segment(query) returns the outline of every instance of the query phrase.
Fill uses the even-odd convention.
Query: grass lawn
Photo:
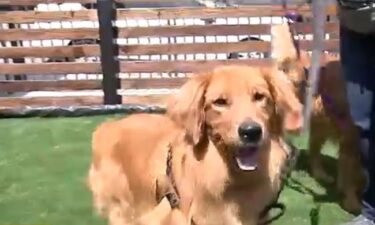
[[[92,131],[98,123],[114,117],[115,116],[97,116],[93,117],[43,119],[39,118],[25,119],[6,119],[0,120],[0,224],[14,225],[18,224],[27,225],[99,225],[105,223],[94,214],[92,210],[90,195],[84,184],[84,179],[86,175],[90,158],[90,140]],[[281,197],[280,201],[285,203],[287,207],[285,215],[275,222],[276,225],[338,225],[352,217],[340,209],[336,202],[334,187],[328,187],[314,181],[306,172],[306,155],[302,154],[300,162],[284,190]],[[335,148],[332,144],[325,147],[327,165],[334,169],[334,156]],[[302,143],[302,139],[295,139],[297,145]]]

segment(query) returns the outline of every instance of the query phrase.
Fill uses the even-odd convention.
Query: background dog
[[[346,96],[345,84],[341,74],[341,69],[339,59],[337,56],[325,54],[322,59],[322,65],[318,92],[314,99],[312,115],[309,148],[310,169],[313,176],[319,180],[329,183],[334,182],[334,177],[330,175],[323,169],[321,151],[324,144],[327,140],[335,141],[339,144],[338,161],[338,169],[337,186],[339,191],[343,196],[342,207],[350,212],[359,212],[360,208],[360,202],[359,197],[362,192],[364,185],[364,176],[362,172],[358,147],[359,138],[356,129],[350,116],[348,104]],[[304,102],[305,92],[307,87],[308,73],[306,73],[310,67],[310,56],[305,52],[301,51],[298,56],[296,47],[293,42],[293,37],[287,24],[276,26],[272,32],[272,39],[273,57],[279,66],[279,70],[283,70],[287,77],[294,85],[295,92],[300,97],[300,101]]]

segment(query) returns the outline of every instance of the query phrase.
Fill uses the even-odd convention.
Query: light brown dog
[[[166,115],[136,114],[117,121],[107,122],[99,126],[93,135],[93,157],[88,179],[89,186],[92,192],[96,209],[107,218],[110,225],[147,224],[165,224],[230,225],[258,225],[259,216],[266,206],[274,201],[280,188],[283,170],[288,153],[284,147],[282,136],[285,131],[299,130],[302,122],[302,106],[293,91],[291,84],[274,68],[261,69],[244,66],[223,66],[203,74],[199,74],[190,79],[170,101]],[[166,177],[168,167],[172,172],[170,178],[180,199],[180,206],[172,210],[169,203],[165,198],[159,199],[160,181]]]
[[[358,145],[358,136],[357,131],[350,116],[348,104],[346,97],[345,83],[341,75],[341,69],[339,59],[337,56],[326,54],[321,59],[322,65],[318,93],[314,98],[311,125],[309,152],[310,168],[312,175],[319,180],[329,183],[334,182],[334,177],[330,175],[323,169],[321,151],[324,144],[327,140],[335,141],[339,144],[338,173],[337,183],[338,189],[343,196],[342,207],[350,212],[358,212],[360,209],[360,204],[359,197],[363,189],[364,181],[360,161]],[[288,26],[289,25],[285,24],[273,29],[272,38],[273,56],[276,60],[280,70],[284,71],[288,78],[294,85],[295,91],[303,103],[307,86],[308,76],[303,70],[310,67],[310,56],[305,52],[299,52],[300,56],[298,57],[296,48],[293,43],[293,39]]]

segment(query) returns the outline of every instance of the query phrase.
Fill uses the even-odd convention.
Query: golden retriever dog
[[[285,131],[298,131],[302,124],[302,105],[293,91],[292,84],[283,77],[277,69],[232,65],[218,67],[204,73],[195,75],[183,85],[179,92],[168,103],[166,115],[144,114],[135,114],[116,121],[105,122],[96,129],[93,135],[92,150],[92,161],[88,177],[88,181],[96,210],[108,219],[110,225],[146,224],[201,225],[257,225],[260,221],[260,214],[268,205],[276,200],[282,181],[283,170],[289,153],[282,138]],[[178,196],[179,202],[178,207],[173,207],[162,193],[173,192]]]
[[[362,192],[364,183],[364,177],[362,172],[358,147],[359,138],[353,122],[350,116],[348,104],[346,97],[344,80],[341,75],[339,58],[331,54],[325,54],[321,61],[322,65],[318,92],[314,98],[311,125],[309,148],[310,169],[313,176],[317,179],[329,183],[334,182],[334,178],[323,169],[321,151],[324,144],[327,140],[335,141],[339,144],[338,161],[338,169],[337,186],[339,191],[343,196],[342,207],[350,212],[357,213],[360,209],[360,202],[359,197]],[[295,91],[300,98],[302,103],[304,100],[308,79],[305,69],[310,67],[310,56],[305,52],[301,51],[299,56],[296,48],[293,42],[293,38],[287,24],[283,25],[273,29],[272,38],[273,58],[275,58],[279,67],[294,85]]]

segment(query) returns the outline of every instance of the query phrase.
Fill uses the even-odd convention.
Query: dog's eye
[[[224,98],[220,98],[216,99],[214,102],[213,100],[213,104],[215,104],[217,106],[224,106],[228,105],[228,101]]]
[[[257,92],[255,93],[254,93],[253,97],[254,101],[261,101],[265,99],[266,97],[264,94]]]

